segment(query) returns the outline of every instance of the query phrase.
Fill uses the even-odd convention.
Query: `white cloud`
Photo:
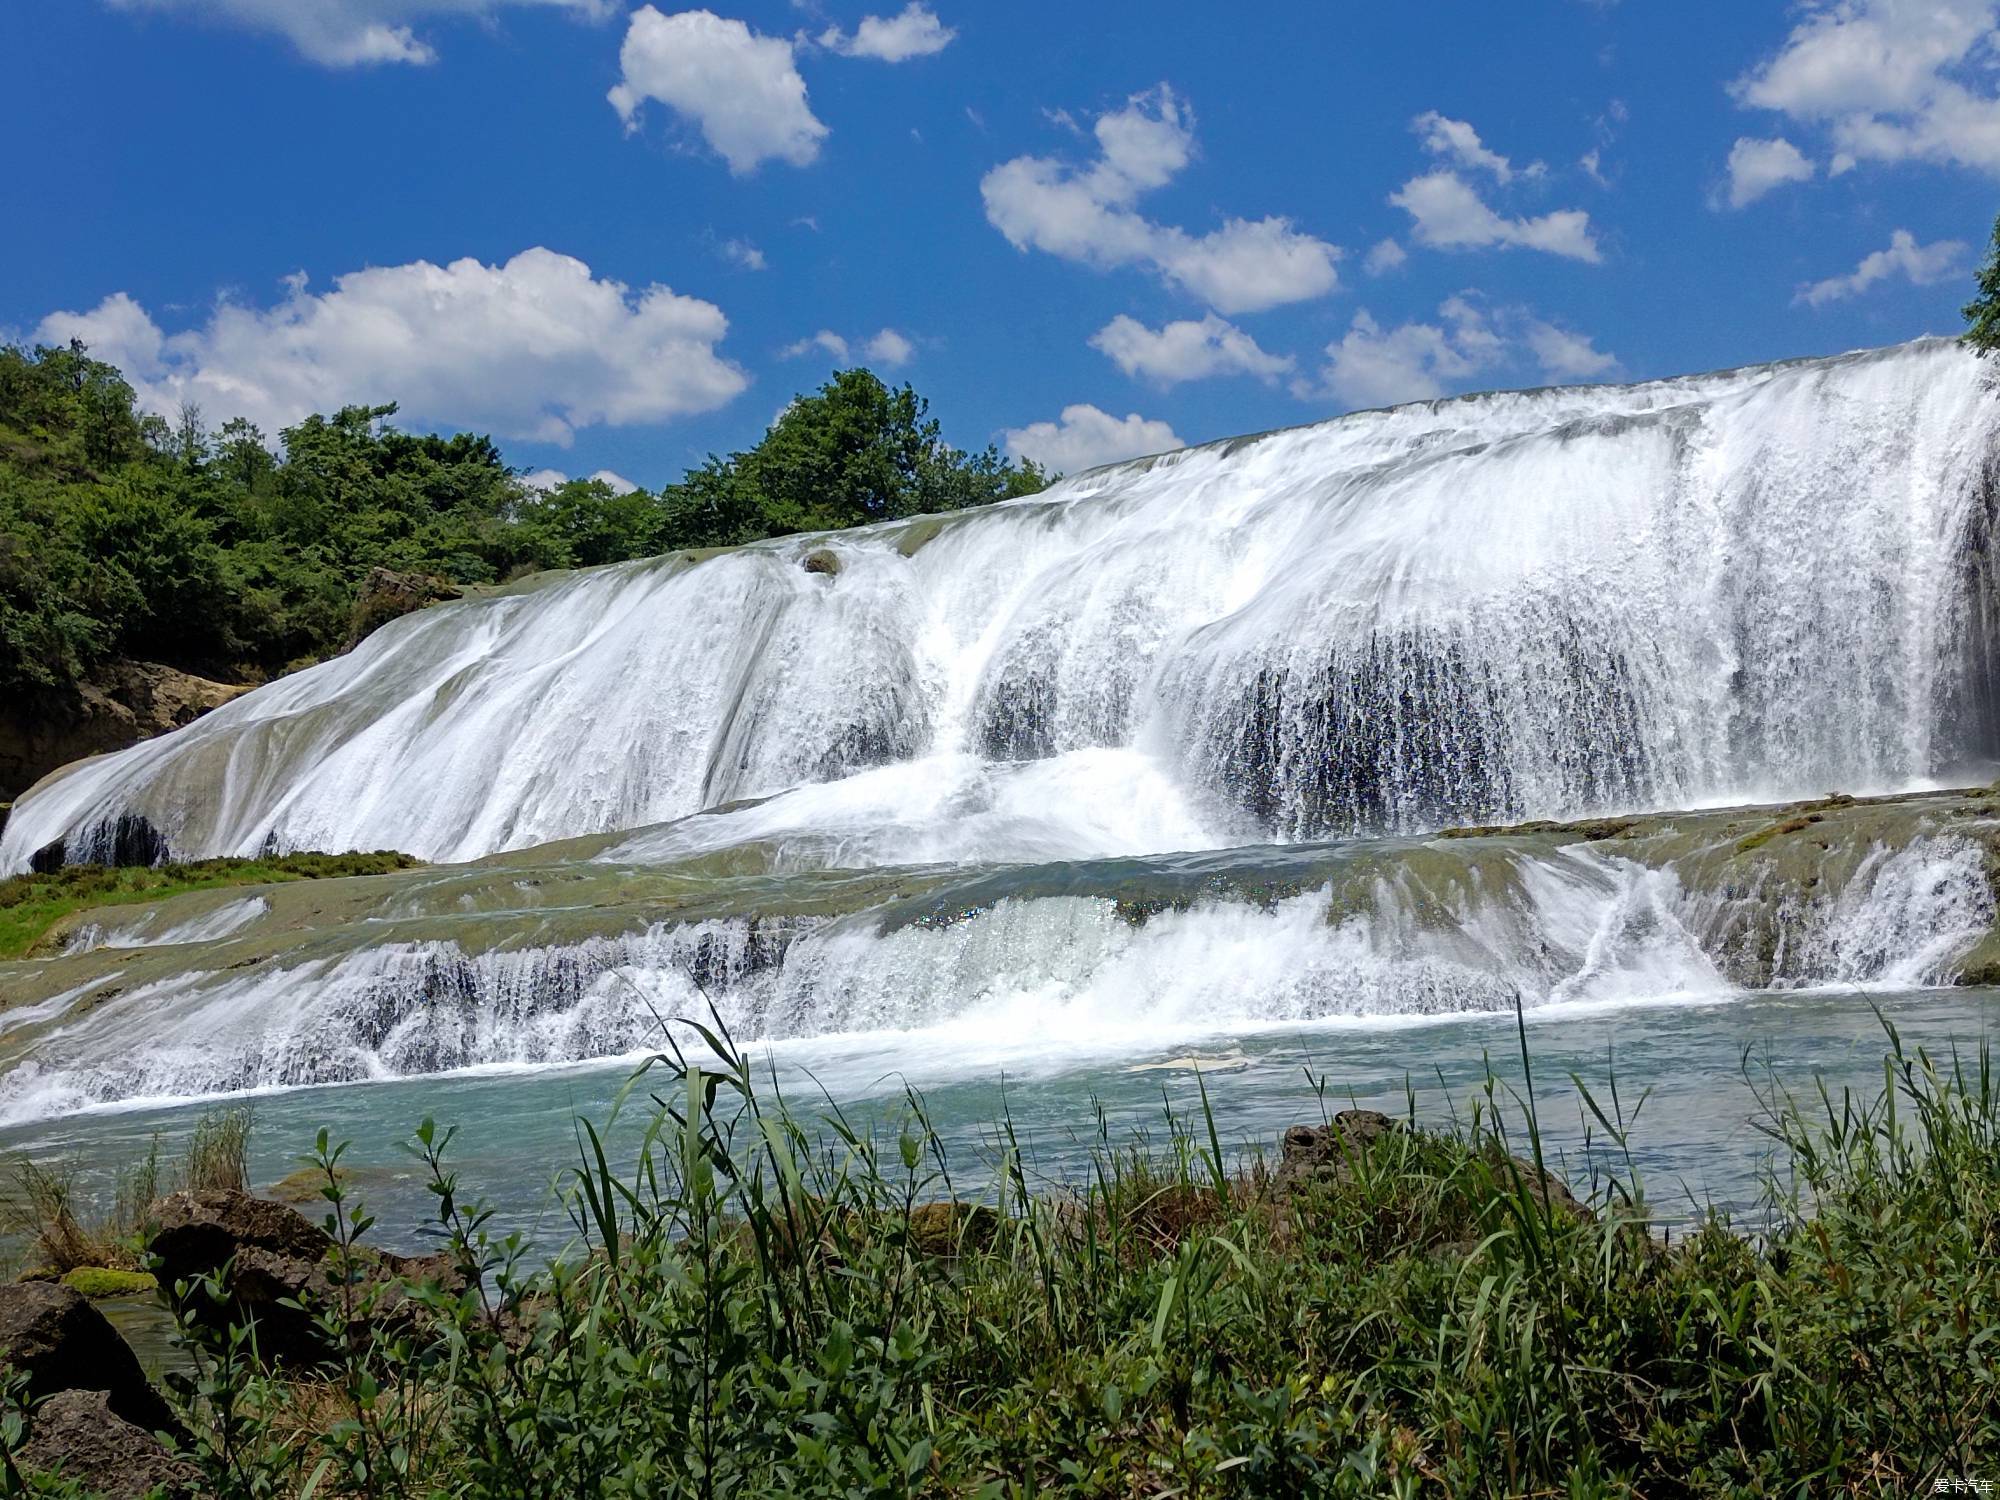
[[[1349,408],[1369,408],[1440,397],[1446,393],[1448,383],[1457,383],[1483,367],[1483,355],[1476,345],[1461,347],[1454,337],[1454,330],[1434,324],[1412,322],[1384,330],[1365,309],[1356,313],[1348,333],[1338,342],[1327,346],[1328,363],[1324,373],[1325,388]]]
[[[894,329],[884,328],[869,339],[863,347],[864,354],[870,361],[892,367],[902,366],[914,357],[915,347],[909,339]]]
[[[1363,264],[1367,275],[1378,276],[1400,269],[1408,259],[1407,253],[1392,236],[1377,242],[1368,252]]]
[[[545,468],[523,476],[520,483],[526,488],[546,492],[552,491],[569,482],[569,476],[562,471],[551,468]],[[641,487],[610,469],[600,469],[584,477],[604,484],[616,494],[626,494],[638,491]]]
[[[1801,288],[1794,301],[1815,307],[1859,294],[1880,281],[1900,275],[1917,285],[1931,285],[1955,274],[1968,248],[1963,241],[1947,240],[1921,246],[1907,230],[1895,230],[1889,248],[1866,255],[1852,274],[1830,278]]]
[[[1146,266],[1226,315],[1320,297],[1336,288],[1338,248],[1296,229],[1287,218],[1226,219],[1221,227],[1202,236],[1152,222],[1134,209],[1139,195],[1169,182],[1191,161],[1194,117],[1169,86],[1162,84],[1095,121],[1098,160],[1083,168],[1045,157],[1021,156],[993,168],[980,183],[987,219],[1019,250],[1035,249],[1099,268]]]
[[[306,59],[334,68],[385,63],[428,64],[437,61],[436,49],[417,35],[411,23],[428,18],[485,18],[506,5],[531,5],[560,8],[587,19],[601,19],[613,13],[612,0],[109,0],[120,9],[184,13],[282,36]]]
[[[790,40],[756,35],[745,23],[698,9],[667,16],[649,3],[634,12],[620,52],[622,78],[607,96],[629,129],[636,129],[644,102],[655,99],[691,121],[736,176],[748,173],[769,158],[800,166],[813,162],[828,128],[812,114]]]
[[[957,36],[955,31],[944,26],[929,7],[914,0],[898,14],[888,18],[870,15],[863,19],[851,37],[836,26],[828,27],[818,38],[820,45],[843,56],[874,59],[894,63],[941,52]]]
[[[792,359],[822,353],[829,355],[838,363],[845,364],[858,352],[862,358],[873,363],[893,367],[905,364],[915,356],[915,346],[905,335],[892,328],[884,328],[865,340],[853,341],[833,330],[822,329],[781,349],[778,357]]]
[[[1740,103],[1825,128],[1834,152],[1830,169],[1837,174],[1862,161],[1895,162],[1917,160],[1957,164],[2000,175],[2000,100],[1993,91],[1993,62],[2000,49],[1996,0],[1813,0],[1778,52],[1732,86]]]
[[[1492,246],[1530,248],[1595,264],[1601,257],[1585,210],[1559,210],[1534,218],[1507,218],[1496,211],[1455,171],[1442,169],[1411,179],[1388,202],[1405,209],[1414,220],[1412,234],[1421,242],[1438,248],[1465,249]]]
[[[1517,174],[1508,158],[1487,148],[1472,125],[1467,122],[1450,119],[1435,111],[1429,111],[1413,119],[1412,127],[1429,151],[1452,159],[1465,168],[1490,172],[1503,186],[1513,181]],[[1543,176],[1547,170],[1544,163],[1538,161],[1521,170],[1518,175],[1531,178]]]
[[[723,258],[746,270],[761,271],[767,268],[768,262],[761,249],[748,240],[738,238],[724,241],[719,248]]]
[[[1304,399],[1326,394],[1350,408],[1369,408],[1437,398],[1464,387],[1475,377],[1518,365],[1523,353],[1532,358],[1544,379],[1565,381],[1591,379],[1617,370],[1616,357],[1596,349],[1590,338],[1539,319],[1520,308],[1491,311],[1477,304],[1470,293],[1450,298],[1439,307],[1436,322],[1413,321],[1385,329],[1365,310],[1358,312],[1343,339],[1326,347],[1327,361],[1318,383],[1300,382],[1294,392]]]
[[[1065,406],[1058,421],[1037,422],[1020,429],[1008,429],[1003,435],[1005,448],[1015,459],[1026,458],[1054,472],[1073,474],[1092,467],[1184,447],[1184,443],[1164,421],[1145,419],[1133,412],[1120,420],[1089,403]]]
[[[636,291],[615,280],[595,278],[583,261],[535,247],[498,266],[467,258],[442,266],[423,261],[346,273],[326,292],[310,292],[303,274],[289,279],[285,297],[269,309],[224,300],[196,327],[167,336],[139,304],[121,291],[86,313],[55,312],[43,320],[33,337],[48,344],[80,336],[98,356],[121,366],[147,409],[171,414],[183,399],[201,404],[213,423],[243,415],[271,434],[309,414],[359,402],[399,401],[406,420],[480,428],[507,437],[567,444],[578,427],[648,423],[721,407],[748,386],[746,374],[716,352],[728,322],[717,306],[655,284]]]
[[[1814,164],[1788,140],[1781,137],[1765,140],[1744,137],[1736,140],[1729,154],[1727,202],[1731,208],[1741,208],[1786,183],[1809,180],[1815,173]]]
[[[1544,375],[1556,381],[1588,380],[1616,372],[1620,363],[1614,355],[1595,349],[1593,338],[1538,320],[1529,320],[1524,331],[1524,341],[1538,362]]]
[[[831,330],[822,329],[816,333],[786,346],[779,351],[779,358],[790,359],[802,357],[820,351],[830,354],[836,361],[845,362],[850,356],[850,347],[846,338]]]
[[[1247,374],[1270,382],[1293,368],[1293,359],[1267,353],[1245,332],[1213,313],[1200,320],[1172,321],[1156,331],[1123,314],[1116,317],[1090,339],[1090,345],[1112,359],[1125,374],[1149,380],[1166,387],[1186,381],[1222,375]]]

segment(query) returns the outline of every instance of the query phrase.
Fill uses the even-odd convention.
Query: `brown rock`
[[[182,726],[248,689],[213,681],[158,664],[120,660],[104,664],[72,693],[51,692],[18,695],[0,714],[0,795],[17,794],[59,767],[86,757],[118,750]]]
[[[28,1440],[15,1456],[17,1466],[27,1476],[55,1473],[82,1482],[88,1493],[110,1500],[139,1500],[148,1496],[164,1496],[171,1500],[193,1500],[200,1492],[200,1475],[190,1463],[174,1457],[152,1433],[124,1419],[114,1410],[105,1391],[68,1390],[56,1394],[31,1411]]]
[[[351,613],[348,646],[349,650],[386,622],[435,603],[459,597],[461,588],[444,578],[433,574],[404,573],[378,567],[370,570],[364,579]]]
[[[156,1209],[158,1227],[149,1246],[161,1283],[189,1316],[213,1327],[246,1320],[256,1325],[259,1356],[274,1364],[314,1364],[334,1354],[313,1310],[341,1306],[344,1291],[329,1272],[328,1257],[335,1245],[320,1227],[286,1205],[231,1189],[170,1194]],[[369,1321],[349,1327],[349,1337],[359,1342],[375,1331],[394,1333],[410,1326],[416,1311],[403,1288],[422,1282],[460,1285],[448,1256],[412,1258],[366,1249],[357,1252],[365,1270],[351,1295],[358,1304],[374,1291]],[[193,1287],[198,1278],[215,1275],[226,1263],[230,1268],[224,1301],[218,1305]]]
[[[38,1282],[0,1286],[0,1359],[27,1374],[29,1398],[38,1399],[77,1389],[104,1393],[112,1412],[146,1430],[174,1430],[177,1425],[168,1406],[147,1381],[135,1355],[96,1307],[74,1289],[54,1283]]]
[[[1338,1112],[1325,1126],[1294,1125],[1286,1130],[1281,1140],[1281,1160],[1272,1185],[1282,1193],[1316,1177],[1344,1175],[1352,1158],[1384,1137],[1404,1128],[1402,1123],[1377,1111],[1356,1109]]]
[[[842,571],[842,563],[837,554],[826,548],[819,548],[806,555],[802,562],[802,567],[808,574],[837,575]]]

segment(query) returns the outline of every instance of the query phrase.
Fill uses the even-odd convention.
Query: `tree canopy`
[[[1987,255],[1975,277],[1975,297],[1961,310],[1969,325],[1962,341],[1981,355],[1990,355],[2000,350],[2000,219],[1997,219]]]
[[[490,583],[540,569],[591,565],[977,505],[1042,489],[1048,478],[1032,464],[952,448],[912,387],[890,388],[865,368],[842,371],[788,407],[753,448],[709,459],[662,492],[618,493],[598,479],[576,479],[546,490],[527,486],[488,436],[415,434],[394,427],[395,405],[348,406],[282,430],[275,450],[261,431],[238,417],[211,431],[200,409],[184,405],[172,420],[142,411],[122,374],[75,342],[65,347],[0,347],[0,691],[65,691],[106,657],[134,656],[215,675],[267,674],[338,652],[356,631],[358,594],[373,569],[436,575],[458,585]]]

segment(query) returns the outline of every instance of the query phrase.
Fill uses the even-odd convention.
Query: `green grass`
[[[572,1234],[560,1247],[499,1238],[450,1165],[451,1134],[425,1123],[410,1146],[431,1172],[437,1234],[460,1280],[416,1287],[420,1318],[368,1276],[367,1218],[324,1135],[316,1154],[335,1242],[321,1314],[335,1358],[320,1372],[280,1377],[259,1369],[247,1330],[212,1327],[195,1313],[227,1301],[221,1282],[194,1289],[180,1316],[198,1370],[174,1388],[207,1493],[389,1496],[948,1496],[1807,1495],[1928,1493],[1936,1480],[1988,1476],[2000,1435],[2000,1082],[1989,1062],[1907,1055],[1891,1027],[1883,1090],[1873,1098],[1763,1088],[1774,1161],[1753,1234],[1711,1218],[1668,1241],[1648,1233],[1645,1188],[1625,1150],[1638,1110],[1578,1088],[1598,1132],[1588,1152],[1594,1214],[1568,1213],[1531,1190],[1542,1148],[1534,1117],[1498,1078],[1453,1129],[1393,1128],[1296,1192],[1226,1166],[1214,1117],[1171,1118],[1151,1144],[1099,1137],[1091,1179],[1070,1189],[1037,1183],[1004,1120],[992,1190],[972,1192],[912,1093],[901,1126],[864,1132],[836,1112],[811,1128],[757,1083],[718,1030],[709,1063],[671,1054],[635,1080],[626,1109],[650,1098],[637,1166],[614,1172],[594,1126],[582,1122],[562,1194]]]
[[[18,957],[30,952],[58,921],[78,911],[155,901],[175,894],[222,887],[375,874],[410,868],[422,862],[393,851],[333,855],[305,853],[258,859],[223,858],[154,867],[67,866],[49,874],[24,874],[0,880],[0,958]]]
[[[108,1212],[92,1215],[92,1205],[78,1190],[75,1163],[17,1158],[11,1163],[11,1185],[0,1197],[0,1230],[11,1237],[30,1263],[19,1279],[58,1279],[89,1296],[118,1295],[141,1289],[128,1278],[142,1273],[143,1244],[155,1205],[170,1192],[247,1188],[247,1143],[254,1119],[249,1107],[208,1110],[200,1116],[179,1160],[163,1162],[157,1132],[146,1155],[116,1171]]]

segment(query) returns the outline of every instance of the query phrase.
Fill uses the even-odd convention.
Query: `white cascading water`
[[[490,1067],[538,1066],[636,1054],[660,1045],[659,1016],[700,1015],[712,1000],[740,1042],[768,1045],[860,1035],[970,1071],[1153,1049],[1185,1039],[1281,1026],[1380,1024],[1549,1009],[1725,997],[1733,983],[1707,948],[1712,907],[1684,895],[1675,874],[1577,847],[1514,861],[1514,878],[1439,911],[1436,894],[1390,872],[1375,880],[1366,910],[1337,911],[1328,888],[1264,904],[1218,898],[1131,922],[1108,897],[1007,898],[949,920],[887,928],[870,919],[710,920],[567,944],[470,952],[451,941],[389,942],[272,971],[207,967],[117,992],[50,1026],[0,1082],[0,1126],[99,1105]],[[1894,986],[1928,982],[1991,927],[1994,903],[1969,843],[1934,837],[1865,864],[1826,909],[1821,940],[1781,978],[1783,983]],[[62,1016],[55,1003],[19,1013],[23,1023]]]
[[[442,863],[601,833],[584,851],[519,857],[527,899],[428,898],[425,871],[388,904],[328,927],[256,896],[170,907],[74,931],[27,1004],[0,1014],[0,1124],[135,1100],[621,1056],[657,1042],[656,1015],[693,1014],[711,997],[744,1042],[891,1036],[975,1069],[1274,1025],[1338,1025],[1724,995],[1741,983],[1911,986],[1943,980],[1996,918],[1981,846],[1942,835],[1828,864],[1754,978],[1723,919],[1761,897],[1682,888],[1681,871],[1578,846],[1465,854],[1362,840],[1360,875],[1292,881],[1289,844],[1527,818],[1905,788],[1991,754],[1984,608],[1996,408],[1976,360],[1930,340],[1885,351],[1636,386],[1487,396],[1400,408],[1088,473],[1035,498],[955,516],[556,576],[394,621],[348,655],[249,693],[171,735],[68,769],[19,802],[0,842],[0,870],[17,870],[58,839],[75,859],[121,844],[182,856],[395,847]],[[935,912],[800,901],[662,921],[619,886],[633,870],[810,882],[814,871],[889,870],[896,889],[947,880]],[[1243,847],[1251,877],[1195,888],[1169,853]],[[558,923],[562,871],[578,878],[577,930]],[[801,566],[827,548],[838,571]]]
[[[953,517],[565,575],[395,621],[348,655],[252,692],[175,733],[74,769],[23,798],[0,840],[0,869],[17,869],[57,838],[85,857],[111,839],[121,813],[145,820],[176,856],[391,847],[440,861],[668,820],[719,804],[846,782],[872,821],[884,790],[922,803],[939,774],[961,783],[993,835],[966,858],[1132,852],[1903,786],[1933,776],[1969,749],[1957,705],[1965,675],[1968,549],[1983,532],[1996,413],[1979,363],[1952,343],[1928,341],[1877,352],[1621,388],[1577,388],[1419,404],[1087,473],[1038,497]],[[914,842],[954,859],[953,805],[917,812]],[[1039,765],[1019,818],[1000,805],[1021,761]],[[797,799],[800,818],[842,814],[839,791]],[[1101,804],[1105,785],[1134,787],[1129,817]],[[824,545],[840,571],[805,572],[800,560]]]

